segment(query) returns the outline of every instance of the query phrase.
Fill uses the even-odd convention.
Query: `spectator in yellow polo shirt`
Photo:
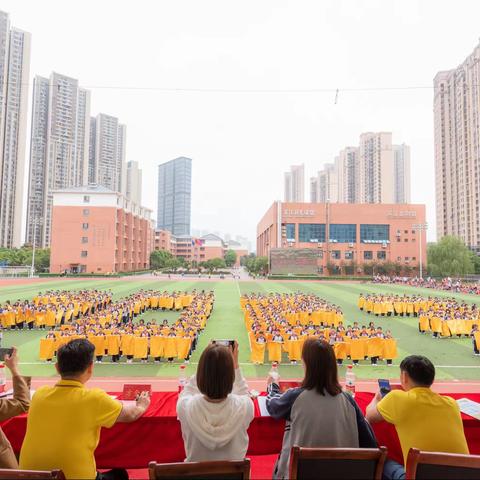
[[[400,365],[400,377],[403,390],[393,390],[382,397],[379,391],[366,409],[366,418],[371,424],[385,420],[395,426],[400,442],[405,464],[411,447],[426,451],[465,454],[469,452],[459,408],[455,400],[450,397],[440,395],[434,392],[430,388],[434,381],[435,375],[435,367],[429,359],[423,356],[412,355],[405,358]],[[386,465],[384,471],[384,479],[390,479],[395,480],[405,478],[405,472],[402,466],[390,460]]]
[[[147,393],[142,393],[135,405],[127,406],[112,398],[101,389],[88,389],[83,385],[92,377],[95,346],[86,339],[76,339],[62,346],[58,351],[56,368],[62,379],[55,385],[40,387],[33,396],[27,422],[27,429],[20,455],[20,469],[42,470],[61,469],[68,479],[128,479],[127,471],[118,469],[102,474],[97,474],[94,453],[99,441],[101,427],[111,428],[117,422],[132,422],[142,416],[149,406],[150,399]]]

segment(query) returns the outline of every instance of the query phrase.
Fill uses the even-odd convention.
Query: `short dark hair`
[[[91,342],[85,339],[75,339],[60,347],[57,354],[58,371],[62,377],[76,376],[85,372],[89,366],[93,363],[95,347]]]
[[[429,387],[433,384],[435,376],[435,368],[432,362],[427,357],[419,355],[410,355],[402,360],[400,366],[400,370],[406,372],[409,376],[417,385],[422,386]]]
[[[229,347],[217,344],[212,344],[207,347],[201,355],[198,363],[196,379],[198,387],[201,393],[211,399],[218,400],[226,398],[232,391],[235,378],[235,372],[233,356]]]
[[[342,389],[338,380],[338,372],[336,359],[334,351],[331,345],[323,340],[315,339],[307,339],[304,343],[302,351],[302,358],[305,365],[305,376],[301,386],[308,390],[316,390],[319,394],[324,395],[327,393],[333,396],[340,394]]]

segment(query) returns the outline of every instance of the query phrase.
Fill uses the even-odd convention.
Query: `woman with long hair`
[[[338,379],[337,364],[333,348],[327,342],[316,339],[306,339],[302,352],[302,361],[305,371],[305,375],[300,387],[291,389],[281,395],[279,385],[269,376],[268,385],[267,410],[272,417],[286,420],[282,449],[275,466],[273,477],[281,479],[288,478],[290,453],[292,446],[316,448],[373,448],[377,446],[373,433],[356,403],[350,395],[343,392]]]
[[[192,376],[180,395],[177,405],[177,414],[180,421],[186,454],[186,461],[207,461],[220,460],[239,461],[244,459],[247,451],[249,440],[247,429],[254,416],[254,406],[250,397],[247,384],[241,373],[238,362],[238,345],[236,341],[233,348],[214,343],[209,345],[203,352],[200,358],[196,375]]]

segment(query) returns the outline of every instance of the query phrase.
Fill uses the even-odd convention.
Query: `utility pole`
[[[422,247],[422,243],[423,231],[427,231],[428,227],[428,223],[424,223],[420,224],[415,224],[412,226],[418,233],[419,231],[419,246],[420,250],[419,255],[419,273],[420,279],[423,279],[423,260],[422,258],[423,254]]]
[[[34,224],[33,236],[32,251],[32,258],[30,276],[32,278],[34,277],[35,267],[35,259],[36,241],[36,237],[37,225],[40,224],[42,219],[38,217],[36,217],[33,222]]]

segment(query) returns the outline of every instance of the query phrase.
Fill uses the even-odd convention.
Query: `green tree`
[[[269,266],[269,262],[268,257],[264,256],[260,256],[255,258],[255,262],[254,266],[255,270],[255,273],[264,274],[264,275],[268,273]]]
[[[372,262],[365,263],[363,266],[363,270],[365,275],[377,275],[378,273],[378,265],[376,261],[370,261]]]
[[[474,268],[474,273],[476,274],[480,274],[480,257],[477,255],[473,255],[472,260],[473,260]]]
[[[253,254],[251,254],[251,255],[245,258],[243,264],[243,265],[249,273],[255,273],[255,264],[256,256]]]
[[[150,265],[152,269],[157,269],[159,270],[164,268],[167,266],[167,262],[173,258],[173,254],[167,251],[161,250],[156,250],[151,253],[150,258]]]
[[[210,274],[214,272],[216,270],[220,268],[225,268],[225,263],[224,259],[220,258],[213,258],[215,259],[210,259],[201,263],[201,267],[207,270]]]
[[[208,261],[207,262],[209,271],[211,272],[224,268],[226,268],[226,264],[224,259],[222,258],[214,258]]]
[[[240,265],[245,267],[248,270],[247,264],[251,263],[253,258],[254,260],[256,256],[255,253],[250,253],[249,255],[241,257],[240,260]]]
[[[345,274],[348,275],[355,275],[357,271],[358,265],[356,261],[354,260],[349,261],[351,262],[346,263],[344,267],[345,269]]]
[[[180,258],[179,258],[172,256],[172,258],[171,258],[166,261],[165,268],[173,271],[176,272],[178,268],[182,267],[183,265],[183,263]]]
[[[402,272],[402,265],[401,263],[397,261],[398,262],[393,262],[393,273],[397,276],[399,276]]]
[[[5,248],[0,249],[0,264],[11,266],[30,266],[32,261],[32,250],[31,246],[23,246],[25,247],[11,249]],[[46,249],[36,248],[35,253],[35,268],[37,272],[43,272],[48,271],[50,264],[50,249]]]
[[[237,259],[237,255],[235,251],[230,249],[226,251],[224,257],[225,263],[227,267],[233,267],[235,264]]]
[[[475,265],[474,254],[464,243],[461,239],[453,236],[445,236],[437,243],[429,244],[427,252],[428,264],[428,270],[429,274],[440,277],[451,276],[459,276],[474,273]]]
[[[50,248],[44,249],[36,249],[35,254],[35,270],[38,272],[48,272],[50,265]],[[30,265],[31,263],[31,254],[30,256]]]

